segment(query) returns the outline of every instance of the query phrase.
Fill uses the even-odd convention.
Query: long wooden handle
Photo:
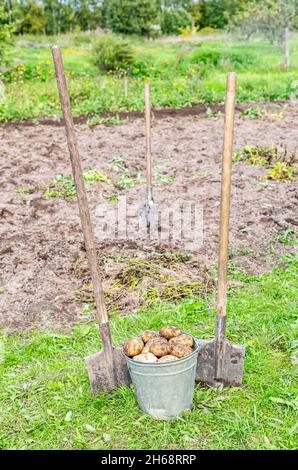
[[[149,83],[145,83],[144,91],[145,97],[145,115],[146,137],[146,163],[147,165],[146,170],[147,188],[152,188],[152,169],[151,146],[151,115],[150,92],[150,87]]]
[[[229,232],[230,205],[231,183],[232,155],[233,139],[236,89],[236,73],[229,73],[227,77],[226,99],[225,108],[224,133],[224,143],[222,167],[221,186],[220,226],[220,241],[219,248],[218,271],[218,290],[217,309],[218,315],[223,317],[226,316],[227,281],[228,248]]]
[[[108,323],[108,317],[104,302],[103,288],[100,276],[99,266],[96,251],[94,238],[86,193],[85,188],[75,132],[66,80],[64,72],[62,57],[59,46],[53,46],[52,51],[58,88],[64,120],[69,151],[74,179],[76,185],[78,202],[81,221],[84,237],[85,246],[89,263],[98,318],[100,326],[104,324]]]

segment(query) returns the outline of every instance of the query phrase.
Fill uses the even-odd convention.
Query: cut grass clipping
[[[79,325],[67,334],[56,332],[31,332],[3,337],[4,351],[3,361],[0,365],[0,448],[5,449],[228,449],[297,449],[297,384],[295,380],[295,362],[297,365],[297,279],[298,259],[293,260],[286,270],[277,269],[273,272],[252,280],[248,277],[242,288],[232,291],[228,305],[229,324],[228,336],[233,342],[246,345],[246,352],[243,388],[215,389],[196,386],[193,411],[175,420],[165,421],[154,420],[140,411],[133,388],[120,388],[111,393],[92,397],[83,357],[100,349],[100,342],[97,324]],[[128,316],[111,315],[111,327],[115,344],[119,345],[125,338],[137,335],[145,329],[157,330],[164,324],[175,324],[199,338],[210,339],[214,334],[214,322],[215,314],[203,300],[185,300],[178,305],[159,303]]]
[[[294,180],[298,173],[296,152],[289,152],[287,148],[288,147],[278,148],[274,146],[270,147],[265,147],[245,146],[236,152],[233,157],[233,161],[237,162],[242,161],[248,161],[250,164],[255,165],[262,166],[269,169],[268,173],[263,178],[272,180],[290,182]]]
[[[130,314],[134,309],[165,301],[177,303],[186,298],[204,298],[216,288],[214,281],[207,268],[198,263],[191,255],[174,253],[156,253],[143,257],[135,256],[130,258],[126,256],[107,256],[104,260],[100,260],[103,270],[103,275],[105,287],[105,298],[109,311],[119,312],[121,314]],[[81,282],[81,288],[74,293],[74,300],[83,303],[86,314],[92,312],[94,305],[93,294],[89,269],[85,258],[80,258],[72,265],[72,272]]]

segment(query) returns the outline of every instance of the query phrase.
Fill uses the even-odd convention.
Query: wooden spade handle
[[[145,115],[146,137],[146,170],[147,188],[152,188],[152,170],[151,147],[151,116],[150,93],[150,83],[145,83],[144,91],[145,99]]]
[[[230,72],[227,77],[226,99],[225,106],[224,135],[224,143],[222,167],[221,186],[220,226],[220,239],[219,248],[218,271],[218,289],[217,310],[219,316],[226,317],[227,282],[228,247],[229,233],[230,201],[231,187],[232,154],[234,123],[235,107],[236,85],[236,73]]]
[[[101,327],[108,323],[108,317],[104,302],[103,290],[96,251],[94,238],[88,204],[83,177],[80,157],[78,149],[71,109],[70,102],[63,65],[61,51],[59,46],[53,46],[52,51],[58,88],[64,120],[68,145],[72,168],[73,175],[76,186],[79,209],[84,238],[85,246],[89,263],[98,318]],[[106,340],[108,340],[109,335],[104,335]]]

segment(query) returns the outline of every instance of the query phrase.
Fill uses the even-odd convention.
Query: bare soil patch
[[[46,199],[43,193],[55,176],[71,174],[69,158],[63,127],[52,124],[15,125],[1,128],[0,173],[1,198],[0,205],[0,289],[0,324],[8,330],[70,326],[76,322],[89,320],[94,314],[83,306],[92,301],[89,276],[84,250],[76,200],[61,198]],[[210,291],[214,285],[207,267],[216,263],[218,239],[220,181],[220,164],[222,148],[223,117],[207,118],[199,113],[186,114],[172,112],[155,119],[153,125],[153,155],[156,172],[155,200],[159,203],[172,203],[176,200],[202,202],[204,210],[204,241],[199,249],[189,253],[183,243],[157,245],[139,240],[132,242],[97,242],[109,305],[124,314],[156,298],[175,301],[188,295],[198,296]],[[239,162],[233,165],[233,181],[230,243],[231,247],[231,262],[242,267],[249,273],[258,274],[270,270],[284,252],[294,248],[280,243],[279,237],[288,227],[297,231],[297,182],[285,183],[264,180],[266,169]],[[142,118],[136,117],[122,125],[108,127],[101,125],[90,128],[85,124],[78,125],[77,134],[84,170],[97,169],[115,181],[119,175],[111,166],[113,158],[123,159],[134,180],[134,186],[128,189],[119,189],[115,185],[98,182],[90,187],[89,198],[92,215],[100,203],[117,194],[126,194],[130,202],[146,198],[141,179],[145,177],[144,140],[144,123]],[[271,105],[275,113],[283,109],[283,118],[243,119],[237,114],[235,133],[235,150],[246,145],[267,146],[272,145],[284,145],[293,150],[297,145],[297,103],[291,103],[285,110],[282,104]]]

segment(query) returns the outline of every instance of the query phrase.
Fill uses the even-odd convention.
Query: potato
[[[150,347],[152,343],[156,341],[160,342],[164,342],[168,344],[168,341],[164,338],[158,335],[149,339],[145,345],[143,351],[141,352],[148,352],[150,351]]]
[[[154,342],[153,340],[149,347],[150,352],[154,354],[155,356],[160,357],[168,355],[171,351],[171,347],[167,341],[161,340],[155,340]]]
[[[152,331],[147,330],[143,332],[142,337],[143,342],[146,343],[151,339],[155,337],[159,337],[159,334],[157,332],[153,331]]]
[[[179,335],[170,339],[169,342],[172,346],[173,342],[177,342],[186,346],[193,347],[194,343],[193,337],[187,334],[183,334],[183,333]]]
[[[192,348],[183,344],[178,343],[173,341],[172,344],[172,349],[171,354],[179,358],[181,358],[190,354],[193,352]]]
[[[167,356],[162,356],[164,357],[159,358],[157,362],[160,363],[168,362],[172,361],[177,360],[177,357],[172,355],[165,355]]]
[[[161,336],[166,338],[167,339],[171,339],[169,338],[175,337],[181,334],[181,330],[177,327],[173,326],[165,326],[160,329],[160,334]]]
[[[132,357],[137,355],[140,354],[144,347],[144,344],[141,338],[140,337],[136,337],[128,340],[124,343],[123,348],[124,354],[129,357]]]
[[[151,363],[157,362],[158,359],[157,358],[155,355],[149,352],[145,353],[142,353],[135,356],[133,358],[134,361],[142,362]]]

